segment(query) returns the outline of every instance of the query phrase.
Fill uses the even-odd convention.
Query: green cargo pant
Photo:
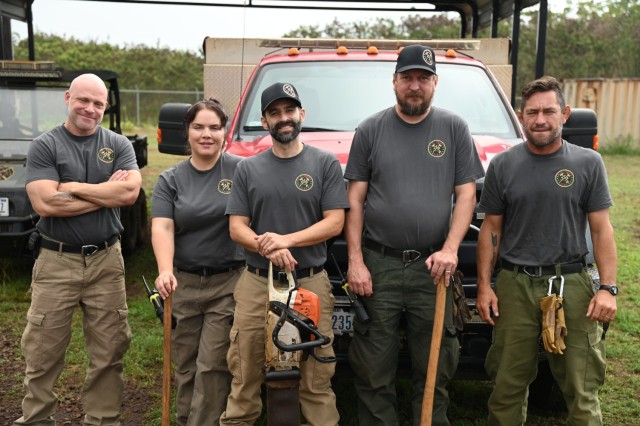
[[[174,273],[178,281],[178,286],[172,297],[173,314],[176,320],[176,326],[172,333],[172,358],[176,365],[175,371],[177,424],[181,426],[218,426],[220,415],[224,410],[230,389],[231,375],[227,366],[226,356],[229,348],[229,335],[233,318],[234,301],[232,293],[243,269],[206,277],[189,273],[181,272],[176,269]]]
[[[487,355],[485,367],[495,386],[488,403],[490,425],[522,425],[526,420],[526,401],[528,385],[536,378],[542,319],[540,299],[547,295],[549,275],[536,278],[509,270],[501,270],[496,277],[496,290],[500,316],[496,318],[492,345]],[[595,292],[592,280],[586,271],[564,275],[564,311],[568,333],[565,340],[567,347],[563,355],[547,354],[551,370],[564,396],[568,409],[568,425],[583,426],[603,425],[597,389],[604,383],[606,363],[602,324],[586,318],[587,308]],[[556,279],[553,291],[558,294],[560,285]]]
[[[236,304],[234,315],[234,321],[230,336],[231,344],[227,357],[229,368],[233,376],[231,389],[226,408],[220,419],[220,425],[253,425],[261,414],[262,404],[260,393],[265,374],[265,333],[267,297],[267,279],[245,270],[238,281],[234,293]],[[321,363],[310,357],[300,364],[301,379],[299,396],[302,414],[310,426],[338,426],[339,416],[336,406],[336,397],[331,387],[331,380],[335,371],[335,363]],[[320,307],[319,332],[333,339],[332,322],[333,309],[335,301],[326,270],[310,277],[297,280],[301,287],[315,293],[319,297]],[[331,343],[316,349],[316,354],[322,357],[333,357],[334,353]]]
[[[119,425],[121,406],[123,398],[123,357],[129,346],[132,334],[127,321],[128,312],[125,289],[124,266],[119,241],[112,246],[89,256],[59,252],[42,248],[33,268],[31,305],[27,314],[27,325],[23,334],[21,343],[26,362],[26,375],[24,383],[26,394],[22,404],[23,416],[15,421],[14,425],[54,425],[53,415],[57,406],[58,400],[53,388],[64,367],[65,353],[71,338],[73,312],[78,305],[82,308],[84,337],[89,360],[82,396],[85,414],[84,425]]]
[[[349,362],[356,376],[354,384],[358,397],[358,410],[359,424],[363,426],[391,426],[398,425],[395,381],[400,347],[400,322],[403,315],[406,320],[407,328],[406,333],[412,366],[412,413],[414,426],[419,424],[434,320],[436,287],[424,263],[424,258],[407,266],[399,259],[385,257],[381,254],[363,247],[364,260],[371,274],[373,282],[373,296],[361,298],[371,318],[371,322],[365,325],[356,319],[354,325],[355,333],[349,348]],[[434,398],[433,425],[450,425],[446,414],[449,403],[447,384],[454,374],[459,360],[459,343],[455,333],[452,315],[451,286],[447,290],[444,334],[440,352]]]

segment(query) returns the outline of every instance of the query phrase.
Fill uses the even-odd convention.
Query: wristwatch
[[[619,292],[618,289],[619,288],[615,285],[600,285],[599,290],[602,290],[607,291],[614,296],[617,296]]]

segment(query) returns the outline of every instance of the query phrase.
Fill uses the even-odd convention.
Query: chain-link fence
[[[204,92],[196,88],[192,91],[150,90],[149,89],[120,89],[120,95],[122,119],[123,124],[128,123],[139,127],[147,125],[157,126],[159,112],[161,105],[168,102],[187,103],[191,104],[199,100],[204,96]]]

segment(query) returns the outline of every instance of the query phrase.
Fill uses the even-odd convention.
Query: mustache
[[[281,128],[286,126],[290,126],[294,128],[296,127],[296,123],[292,120],[285,120],[287,121],[278,122],[274,128],[276,130],[282,129]]]

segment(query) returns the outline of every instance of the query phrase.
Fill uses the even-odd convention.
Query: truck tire
[[[140,189],[140,193],[136,205],[138,206],[137,211],[139,215],[139,221],[137,243],[139,245],[144,245],[148,244],[150,232],[149,225],[146,194],[143,189]]]
[[[121,240],[122,252],[124,256],[128,256],[134,252],[138,242],[139,216],[137,203],[129,207],[121,209],[121,220],[124,228]]]

